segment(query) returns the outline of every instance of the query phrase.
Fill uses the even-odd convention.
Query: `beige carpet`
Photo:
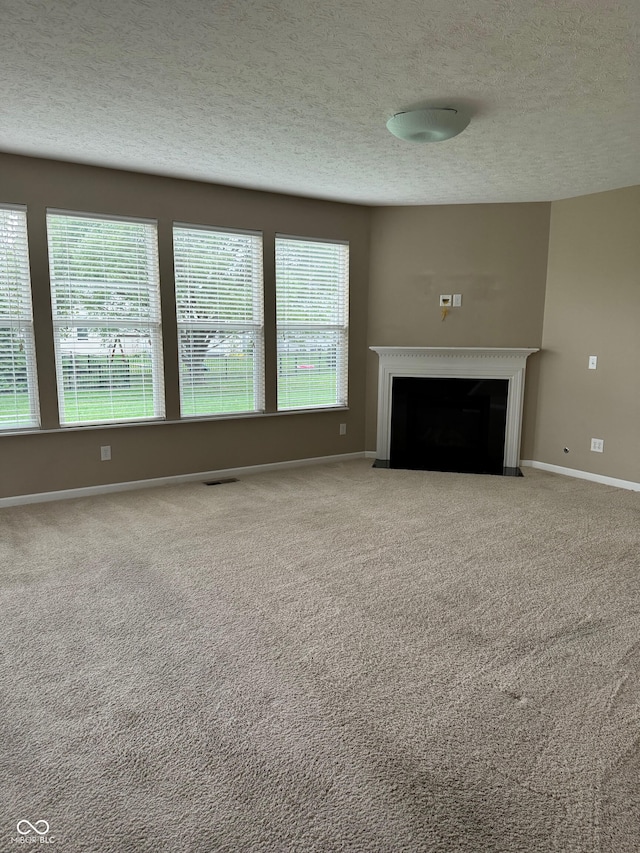
[[[194,484],[0,510],[2,706],[0,850],[36,847],[34,830],[18,836],[17,821],[47,821],[56,851],[208,851],[432,853],[623,853],[640,850],[640,494],[528,470],[524,479],[372,469],[366,460],[247,477],[235,484],[213,487]]]

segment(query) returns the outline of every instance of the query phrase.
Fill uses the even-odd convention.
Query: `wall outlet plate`
[[[453,307],[461,307],[462,303],[462,294],[453,294],[453,299],[452,303]]]
[[[588,365],[589,369],[593,369],[593,370],[597,369],[597,356],[593,355],[590,355],[589,358]]]
[[[452,303],[452,299],[451,295],[440,295],[440,307],[450,307]]]
[[[591,441],[591,451],[603,453],[604,449],[604,439],[592,438]]]

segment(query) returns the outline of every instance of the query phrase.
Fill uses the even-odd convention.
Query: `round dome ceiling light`
[[[443,141],[459,134],[467,127],[470,121],[469,117],[452,108],[426,108],[396,114],[388,120],[386,126],[391,133],[402,140],[419,143]]]

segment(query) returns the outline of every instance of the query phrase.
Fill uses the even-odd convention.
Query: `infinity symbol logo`
[[[42,836],[48,833],[50,828],[48,822],[45,820],[38,820],[33,824],[27,820],[20,820],[17,825],[17,831],[22,835],[28,835],[33,831],[37,834]]]

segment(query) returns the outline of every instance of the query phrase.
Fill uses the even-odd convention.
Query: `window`
[[[345,406],[347,402],[348,294],[349,247],[346,243],[313,241],[289,237],[276,237],[276,273],[278,380],[278,410],[338,406]]]
[[[260,234],[210,229],[178,224],[174,228],[174,259],[179,348],[179,367],[181,410],[182,416],[201,416],[264,410],[264,352],[263,319],[262,242]]]
[[[0,429],[24,428],[38,426],[39,421],[35,356],[29,268],[26,208],[3,206],[0,210]]]
[[[61,424],[105,423],[160,418],[164,416],[164,402],[158,261],[156,224],[149,221],[96,217],[49,210],[47,220],[59,407]]]

